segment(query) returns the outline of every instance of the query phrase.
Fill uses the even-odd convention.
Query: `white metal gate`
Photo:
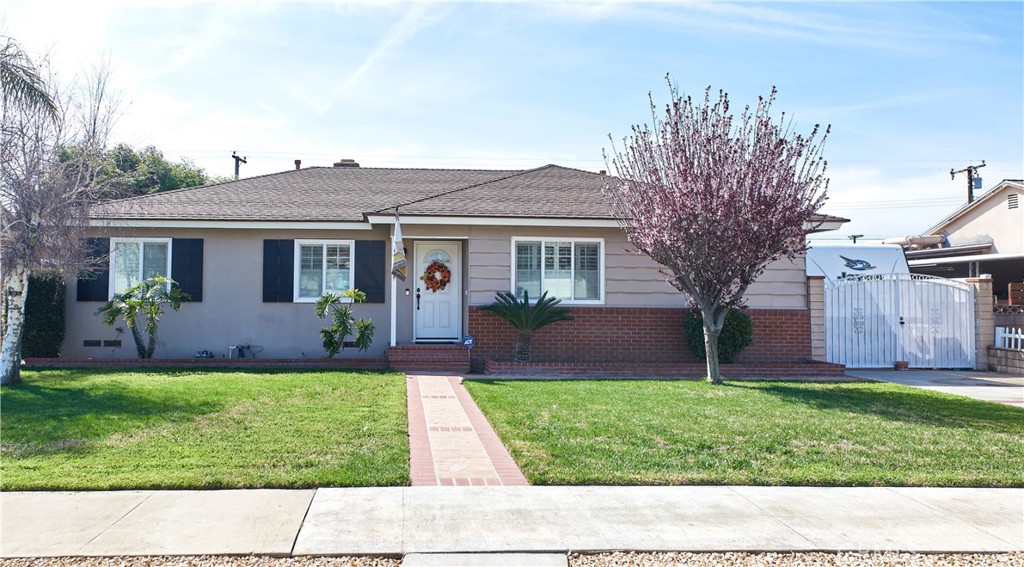
[[[975,358],[974,287],[962,282],[920,274],[881,274],[825,282],[825,307],[826,359],[830,362],[841,363],[851,368],[867,368],[892,367],[896,361],[908,361],[910,367],[927,368],[974,368]]]

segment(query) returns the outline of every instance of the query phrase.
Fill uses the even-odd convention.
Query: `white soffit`
[[[995,254],[982,254],[958,256],[908,260],[908,264],[912,267],[948,264],[955,264],[971,262],[979,262],[1024,259],[1024,253],[999,253]]]
[[[618,221],[611,219],[539,218],[507,217],[453,217],[431,216],[404,216],[400,218],[403,225],[451,225],[541,227],[576,227],[599,228],[619,228]],[[806,230],[820,232],[840,229],[844,221],[826,221],[821,223],[809,223],[804,226]],[[390,225],[395,223],[395,215],[368,215],[367,219],[372,224],[386,224]]]
[[[402,225],[414,225],[511,226],[572,227],[615,228],[619,226],[617,221],[610,219],[541,218],[503,217],[466,217],[444,216],[401,216]],[[395,215],[368,215],[367,219],[372,224],[395,224]]]
[[[91,227],[136,228],[201,228],[224,229],[262,229],[317,230],[371,230],[372,226],[364,222],[316,222],[294,221],[233,221],[211,220],[167,220],[130,219],[124,220],[91,219],[89,223]]]

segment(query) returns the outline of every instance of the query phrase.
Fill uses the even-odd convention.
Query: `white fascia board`
[[[211,220],[157,220],[135,219],[114,220],[102,219],[91,219],[88,225],[94,227],[127,228],[202,228],[225,229],[296,230],[371,230],[373,226],[364,222],[319,222],[297,221],[233,221]]]
[[[812,232],[822,232],[838,230],[845,223],[842,221],[826,221],[820,223],[810,222],[805,225],[805,230]]]
[[[611,219],[539,218],[509,217],[460,217],[438,216],[405,216],[400,218],[403,225],[453,225],[494,226],[549,227],[619,228],[619,221]],[[805,225],[806,230],[818,232],[837,230],[843,225],[845,221],[827,221],[820,223],[810,222]],[[394,225],[395,221],[394,215],[368,215],[367,220],[372,224]]]
[[[541,218],[507,217],[465,217],[443,216],[403,216],[400,221],[404,225],[434,225],[509,226],[556,227],[616,228],[620,225],[616,220],[610,219]],[[367,219],[372,224],[395,224],[395,215],[368,215]]]
[[[1024,260],[1024,253],[996,253],[994,254],[982,254],[959,256],[932,258],[912,260],[908,259],[909,266],[913,267],[933,265],[943,265],[976,262],[983,262],[1014,260]]]

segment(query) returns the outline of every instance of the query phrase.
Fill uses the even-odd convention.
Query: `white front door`
[[[419,341],[458,341],[461,336],[461,242],[417,241],[414,246],[415,264],[413,275],[415,287],[414,302],[414,340]],[[431,281],[425,281],[421,278],[432,265],[436,268],[431,271]]]

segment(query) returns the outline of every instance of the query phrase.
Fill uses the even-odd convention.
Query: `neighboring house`
[[[941,242],[926,248],[907,250],[906,256],[912,272],[951,278],[977,277],[982,274],[992,274],[994,294],[998,300],[1006,301],[1009,282],[1024,282],[1024,183],[1020,180],[1004,180],[992,189],[959,209],[926,231],[925,235],[941,236]]]
[[[473,358],[510,358],[515,335],[506,323],[479,308],[494,301],[495,292],[528,290],[532,298],[548,290],[573,309],[575,320],[550,326],[534,336],[535,361],[644,362],[694,361],[681,337],[686,298],[666,283],[655,262],[633,253],[604,200],[601,190],[612,177],[553,165],[527,170],[466,170],[361,168],[349,160],[330,168],[310,168],[114,201],[94,208],[92,245],[97,254],[110,253],[109,271],[68,286],[65,358],[132,358],[131,338],[103,325],[94,312],[108,297],[147,276],[166,273],[193,297],[178,313],[170,312],[160,321],[158,358],[192,357],[200,349],[227,356],[230,345],[249,344],[261,347],[260,358],[318,358],[324,356],[312,304],[323,292],[359,288],[368,295],[368,303],[353,307],[356,317],[372,317],[377,329],[373,347],[365,355],[348,348],[339,356],[381,358],[412,343],[457,343],[467,334],[477,338]],[[803,259],[774,262],[745,295],[755,326],[754,344],[740,361],[803,361],[810,358],[808,288]],[[404,282],[390,276],[396,206],[399,212],[410,269]],[[451,270],[451,284],[434,294],[419,279],[428,264],[441,260]],[[837,229],[846,219],[824,215],[816,219],[817,231]]]

